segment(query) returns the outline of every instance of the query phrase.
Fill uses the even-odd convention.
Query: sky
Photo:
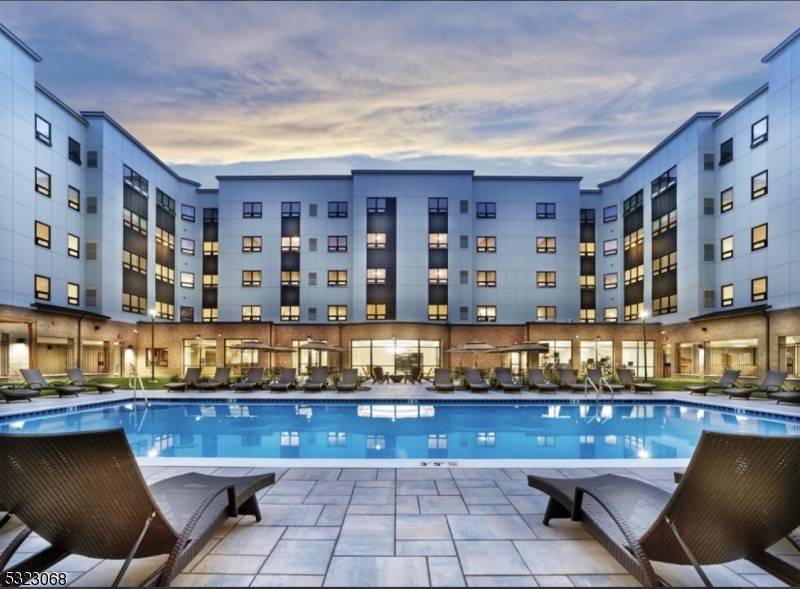
[[[349,174],[352,169],[467,169],[479,175],[542,175],[583,176],[583,189],[617,177],[698,111],[726,111],[767,81],[768,67],[759,60],[800,26],[800,2],[685,2],[386,3],[2,2],[0,21],[44,59],[37,66],[37,81],[77,111],[103,110],[182,176],[215,188],[215,175],[262,174]]]

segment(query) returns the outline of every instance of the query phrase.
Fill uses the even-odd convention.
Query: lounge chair
[[[592,389],[587,383],[577,383],[574,372],[572,368],[559,368],[558,370],[560,379],[559,386],[562,388],[568,388],[574,393],[585,393]]]
[[[358,375],[358,369],[354,369],[344,369],[342,372],[342,378],[336,386],[338,392],[351,393],[355,391],[358,385],[357,379]]]
[[[650,560],[681,565],[693,564],[705,583],[710,584],[700,566],[730,562],[745,558],[790,585],[800,584],[800,568],[769,553],[767,549],[800,525],[800,503],[796,498],[800,466],[800,437],[728,434],[703,431],[688,468],[673,493],[641,481],[615,475],[578,479],[550,479],[529,475],[529,485],[551,496],[543,519],[546,526],[552,518],[571,518],[578,522],[645,586],[657,586],[661,581],[653,569]]]
[[[325,387],[327,379],[327,368],[321,367],[314,368],[308,381],[302,387],[305,392],[321,392]]]
[[[602,370],[598,368],[591,368],[587,370],[587,377],[597,388],[601,392],[619,393],[624,389],[624,385],[619,384],[609,383],[605,380],[602,374]]]
[[[262,388],[262,382],[264,369],[261,367],[255,367],[249,369],[244,382],[232,383],[230,387],[239,392],[251,392],[256,388]]]
[[[223,387],[228,386],[229,382],[230,368],[226,367],[217,367],[212,381],[208,382],[198,382],[195,387],[200,391],[215,391]]]
[[[169,554],[167,562],[144,583],[167,585],[204,547],[229,516],[254,515],[258,522],[261,518],[255,493],[275,482],[274,474],[243,477],[220,477],[191,473],[159,481],[148,488],[122,429],[59,434],[0,434],[0,468],[7,476],[0,477],[0,496],[3,504],[26,525],[0,556],[0,569],[4,579],[7,570],[24,573],[46,571],[71,554],[97,559],[125,560],[114,585],[120,582],[132,558]],[[51,545],[5,569],[9,561],[30,532],[34,532]]]
[[[61,398],[66,395],[77,395],[83,391],[83,387],[74,385],[48,384],[45,380],[40,369],[21,369],[20,372],[27,384],[27,388],[34,391],[55,390]]]
[[[435,372],[433,384],[436,391],[439,392],[451,393],[454,391],[455,387],[450,377],[450,371],[446,368],[436,368]]]
[[[295,382],[296,370],[295,368],[281,368],[280,379],[279,381],[270,383],[269,387],[272,392],[288,392],[289,388],[294,386]]]
[[[184,378],[182,382],[171,382],[164,385],[166,390],[171,391],[185,391],[189,388],[197,387],[197,382],[201,375],[201,368],[187,368]]]
[[[529,389],[536,388],[541,393],[554,393],[559,389],[559,385],[555,383],[551,383],[544,378],[542,369],[529,369],[528,374],[528,385]]]
[[[522,388],[521,384],[513,381],[510,369],[508,368],[495,368],[495,375],[504,393],[520,393]]]
[[[377,366],[372,369],[372,378],[374,383],[379,384],[385,383],[389,381],[389,376],[384,374],[382,367]]]
[[[617,375],[622,385],[626,388],[633,388],[635,393],[644,392],[648,392],[652,394],[652,391],[656,389],[658,385],[651,383],[637,382],[633,375],[631,369],[617,369]]]
[[[101,394],[107,392],[112,393],[120,386],[116,384],[103,383],[98,380],[88,380],[83,374],[81,368],[74,368],[65,370],[70,380],[72,385],[83,387],[93,387]]]
[[[467,387],[474,393],[488,393],[489,389],[489,385],[482,380],[481,373],[479,369],[474,368],[472,369],[466,369],[465,374],[465,379]]]
[[[790,391],[784,391],[772,392],[768,393],[768,397],[773,400],[776,400],[778,404],[781,402],[796,403],[800,403],[800,387],[794,387],[794,389]]]
[[[758,386],[751,384],[746,385],[742,387],[736,387],[723,389],[723,394],[728,394],[730,398],[749,399],[753,392],[757,392],[776,393],[780,391],[788,373],[784,371],[768,371],[763,382]]]
[[[691,385],[685,386],[685,389],[690,391],[690,394],[700,394],[705,396],[709,390],[717,388],[721,389],[725,389],[734,387],[740,374],[740,370],[726,370],[717,383],[707,381],[701,385]]]
[[[417,383],[421,384],[422,382],[421,371],[420,367],[416,366],[411,368],[409,372],[406,376],[404,380],[406,384],[410,381],[412,384]]]
[[[27,388],[15,388],[10,385],[5,385],[0,388],[0,395],[5,399],[6,403],[17,400],[26,400],[30,402],[32,397],[40,396],[41,391]]]

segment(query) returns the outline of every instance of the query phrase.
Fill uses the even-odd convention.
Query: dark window
[[[262,202],[243,202],[243,218],[262,218]]]
[[[733,188],[731,187],[721,192],[721,214],[733,208]]]
[[[313,252],[317,251],[317,247],[318,241],[317,243],[317,238],[309,238],[308,243],[308,251]]]
[[[98,168],[98,152],[95,150],[87,151],[87,168]]]
[[[751,148],[755,147],[768,140],[768,117],[764,117],[752,125],[751,130]]]
[[[765,195],[768,193],[768,171],[764,171],[752,177],[751,182],[751,198],[755,199]]]
[[[68,207],[74,210],[80,211],[80,191],[72,186],[68,186]]]
[[[762,277],[751,280],[751,301],[756,302],[764,300],[767,300],[767,277]]]
[[[555,203],[537,203],[536,208],[537,214],[537,218],[542,219],[554,219],[556,214],[555,211]]]
[[[714,153],[706,153],[702,155],[704,156],[703,166],[703,170],[708,171],[714,170]]]
[[[469,213],[469,201],[467,200],[460,200],[460,213],[465,214]]]
[[[37,221],[35,224],[35,244],[49,249],[51,246],[51,229],[49,225]]]
[[[653,198],[675,185],[677,181],[677,166],[674,166],[654,180],[651,184],[651,196]]]
[[[469,236],[467,235],[461,235],[460,238],[460,248],[463,249],[468,249],[469,247]]]
[[[180,306],[180,322],[194,322],[194,307],[188,306]]]
[[[328,236],[328,252],[347,252],[347,236]]]
[[[50,198],[51,194],[51,176],[47,173],[37,168],[36,167],[35,172],[36,179],[35,180],[35,190],[41,194]]]
[[[50,300],[50,278],[38,275],[35,275],[35,298],[42,300]]]
[[[260,236],[244,236],[242,239],[242,252],[262,252],[261,238]]]
[[[580,209],[580,223],[584,224],[595,225],[595,209]]]
[[[316,203],[310,203],[309,206],[309,217],[317,217],[317,213],[318,207]]]
[[[636,193],[624,201],[623,202],[623,217],[626,217],[643,206],[643,190],[641,190]],[[654,184],[654,191],[657,187],[657,182],[660,187],[660,183],[658,180],[652,184]]]
[[[478,202],[476,207],[477,211],[477,218],[496,218],[496,203],[490,202]]]
[[[612,205],[603,209],[603,213],[604,223],[612,222],[617,220],[618,216],[618,209],[617,205]]]
[[[181,204],[181,216],[182,220],[193,222],[195,221],[195,207],[189,205]]]
[[[126,184],[147,198],[149,191],[149,184],[146,179],[126,165],[123,165],[124,184]]]
[[[157,204],[160,208],[164,210],[174,217],[175,213],[175,200],[161,190],[157,188],[156,194],[157,200]]]
[[[367,198],[367,213],[371,213],[380,214],[386,213],[386,198]]]
[[[203,213],[204,217],[203,218],[204,223],[217,223],[219,218],[219,212],[217,208],[204,208]]]
[[[751,246],[753,251],[767,247],[768,243],[768,224],[762,224],[751,229]]]
[[[703,200],[703,215],[714,215],[715,211],[715,205],[713,197],[705,197]]]
[[[556,237],[538,237],[537,240],[537,253],[556,253]]]
[[[300,202],[281,202],[281,217],[300,217]]]
[[[448,198],[429,198],[429,213],[448,213]]]
[[[98,244],[95,242],[86,242],[86,260],[98,260],[97,251]]]
[[[328,202],[328,218],[346,218],[348,215],[348,202]]]
[[[75,140],[71,138],[68,138],[68,158],[73,162],[79,165],[82,163],[81,159],[80,148],[80,144]]]
[[[733,139],[731,138],[721,144],[720,151],[720,160],[719,165],[721,166],[726,164],[733,160]]]

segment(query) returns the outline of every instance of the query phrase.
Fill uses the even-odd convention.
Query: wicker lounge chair
[[[305,392],[321,392],[325,387],[327,379],[327,368],[321,367],[314,368],[308,381],[302,387]]]
[[[32,397],[36,397],[40,395],[42,391],[23,388],[15,388],[10,385],[5,385],[0,388],[0,395],[5,399],[6,403],[10,403],[10,401],[21,400],[26,400],[30,402]]]
[[[449,370],[445,368],[437,368],[435,371],[433,386],[437,392],[451,393],[454,391],[455,387],[451,379]]]
[[[230,368],[226,367],[217,367],[212,381],[208,382],[198,382],[195,387],[200,391],[215,391],[221,388],[229,385]]]
[[[552,479],[528,476],[529,485],[551,496],[544,518],[545,526],[553,518],[570,518],[580,522],[642,585],[657,586],[661,581],[654,571],[650,560],[681,565],[694,564],[700,576],[708,584],[700,566],[747,559],[783,581],[793,585],[800,583],[800,568],[764,551],[800,525],[800,503],[795,499],[800,475],[800,437],[727,434],[704,431],[689,465],[674,493],[637,480],[611,475],[580,479]]]
[[[358,385],[357,379],[358,375],[358,369],[354,369],[344,369],[342,372],[342,378],[336,386],[338,392],[351,393],[355,391]]]
[[[622,385],[626,388],[633,388],[636,393],[643,392],[648,392],[652,394],[652,391],[656,389],[658,385],[651,383],[637,382],[633,375],[632,371],[629,369],[617,369],[617,375]]]
[[[387,383],[389,380],[389,376],[384,374],[382,366],[375,366],[372,371],[372,378],[374,383],[378,384]]]
[[[98,559],[126,559],[114,585],[119,583],[132,558],[169,554],[166,564],[144,583],[167,585],[203,548],[229,516],[252,515],[261,520],[255,493],[274,482],[274,474],[230,478],[191,473],[156,482],[148,488],[122,429],[61,434],[0,434],[0,469],[7,475],[0,478],[0,496],[2,503],[24,523],[25,527],[0,556],[0,571],[31,572],[45,571],[72,554]],[[5,569],[22,542],[33,531],[51,545]]]
[[[560,379],[559,386],[562,388],[568,388],[574,393],[585,393],[593,389],[586,383],[577,383],[574,372],[572,368],[561,368],[558,370]]]
[[[773,400],[776,400],[778,404],[781,402],[800,403],[800,387],[796,387],[790,391],[784,391],[772,392],[768,393],[768,397]]]
[[[117,384],[103,383],[98,380],[91,380],[91,381],[84,376],[80,368],[66,369],[66,372],[70,380],[72,385],[83,387],[93,387],[101,394],[107,392],[113,393],[120,386]]]
[[[498,382],[504,393],[520,393],[522,389],[522,384],[513,381],[510,368],[495,368],[495,375],[498,381]]]
[[[489,389],[489,385],[482,380],[481,374],[479,369],[474,368],[472,369],[466,369],[465,374],[465,379],[467,387],[474,393],[488,393]]]
[[[751,384],[740,387],[727,388],[722,391],[724,394],[728,394],[730,398],[749,399],[753,392],[757,392],[776,393],[780,391],[788,373],[784,371],[768,371],[763,382],[758,386]]]
[[[201,372],[201,368],[187,368],[184,378],[182,382],[173,382],[164,384],[166,390],[171,391],[185,391],[189,388],[196,387],[198,379],[200,378]]]
[[[591,368],[587,370],[587,377],[597,388],[601,392],[606,393],[604,392],[619,393],[624,389],[624,385],[609,383],[603,378],[601,369],[597,368]]]
[[[544,378],[542,369],[529,369],[528,374],[528,385],[529,389],[536,388],[541,393],[554,393],[559,389],[559,385],[555,383],[551,383]]]
[[[55,390],[61,398],[66,395],[77,395],[83,391],[83,387],[73,385],[49,384],[45,381],[40,369],[21,369],[20,371],[27,384],[28,389],[41,392],[45,390]]]
[[[685,386],[685,389],[690,391],[690,394],[697,394],[706,395],[709,390],[717,388],[724,389],[734,387],[740,374],[740,370],[726,370],[718,382],[715,383],[708,381],[701,385],[691,385]]]
[[[272,392],[288,392],[289,388],[294,386],[295,382],[296,370],[295,368],[281,368],[280,379],[279,381],[270,383],[269,387]]]
[[[230,387],[239,392],[251,392],[256,388],[262,388],[262,382],[264,369],[261,367],[255,367],[249,369],[244,382],[232,383]]]

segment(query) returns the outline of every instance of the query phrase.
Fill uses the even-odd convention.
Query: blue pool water
[[[0,420],[0,431],[18,433],[79,431],[123,427],[137,457],[193,458],[436,459],[557,459],[690,458],[702,430],[781,435],[800,435],[800,421],[679,404],[573,403],[563,405],[540,403],[441,403],[433,404],[411,403],[249,403],[245,404],[162,402],[149,405],[107,404],[84,410],[75,410]]]

